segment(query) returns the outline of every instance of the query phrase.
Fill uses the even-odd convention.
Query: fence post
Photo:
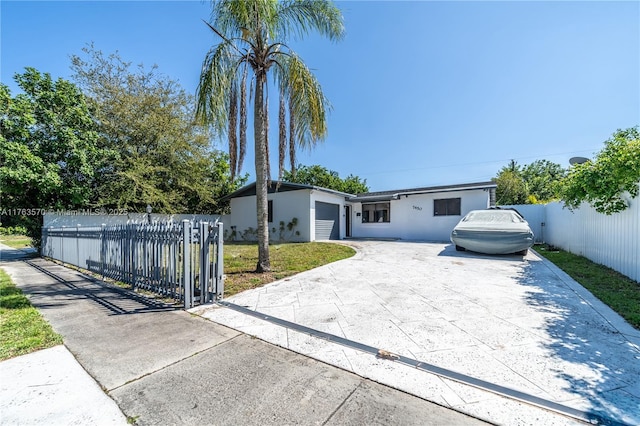
[[[184,306],[186,310],[193,306],[192,293],[191,261],[191,255],[190,251],[191,241],[191,229],[189,220],[184,219],[183,222],[182,232],[183,246],[183,278],[184,300]]]
[[[66,263],[66,261],[64,257],[64,241],[66,237],[64,236],[66,235],[64,231],[65,226],[63,224],[62,226],[62,236],[60,239],[61,243],[60,244],[60,261],[61,259],[62,263]]]
[[[126,225],[126,233],[129,240],[130,249],[131,253],[131,262],[130,266],[132,274],[132,289],[135,290],[136,289],[138,270],[138,246],[136,225],[130,223]]]
[[[209,222],[200,222],[200,251],[199,255],[200,259],[200,303],[203,304],[209,302],[209,293],[208,289],[209,277],[209,267],[210,263],[209,254]]]
[[[151,266],[151,282],[153,291],[158,292],[157,284],[158,286],[158,275],[157,260],[158,262],[157,253],[158,241],[157,241],[159,233],[158,232],[158,222],[151,224],[151,230],[150,238],[151,248],[150,246],[151,256],[150,260]]]
[[[102,223],[104,224],[101,224],[100,239],[101,244],[100,257],[101,271],[102,279],[104,282],[105,276],[105,268],[106,246],[106,224]]]
[[[76,261],[75,265],[78,267],[82,267],[80,264],[80,258],[79,241],[80,237],[79,234],[80,224],[77,224],[76,227]]]
[[[41,239],[40,254],[41,256],[45,256],[45,250],[47,239],[45,236],[47,233],[48,232],[44,230],[47,229],[43,226],[41,229]]]
[[[216,300],[222,299],[224,294],[224,288],[223,247],[223,223],[217,221],[217,230],[215,238],[216,251],[215,272],[215,296]]]

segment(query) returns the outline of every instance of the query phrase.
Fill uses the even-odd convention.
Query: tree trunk
[[[267,153],[266,120],[266,109],[264,105],[264,90],[266,82],[266,73],[261,71],[256,76],[256,85],[254,111],[255,166],[256,172],[257,227],[258,249],[258,260],[256,268],[256,272],[270,272],[269,241],[268,210],[268,199],[267,201],[268,187]]]

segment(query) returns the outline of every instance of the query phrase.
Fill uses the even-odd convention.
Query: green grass
[[[274,281],[339,260],[351,257],[356,253],[353,248],[340,244],[312,242],[308,243],[290,243],[269,245],[270,253],[271,273],[255,273],[258,257],[258,249],[256,244],[228,243],[224,244],[225,296],[230,296],[245,290],[255,288]]]
[[[588,290],[595,296],[614,310],[635,328],[640,329],[640,284],[621,274],[605,266],[597,264],[584,257],[544,245],[535,245],[536,252],[548,259]]]
[[[13,283],[8,275],[0,268],[0,361],[54,346],[62,343],[62,339],[42,317],[38,311],[32,306],[29,301]]]
[[[0,243],[18,249],[29,247],[32,247],[32,242],[30,238],[26,236],[22,235],[2,235],[0,238]]]

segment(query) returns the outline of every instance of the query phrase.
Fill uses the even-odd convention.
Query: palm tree
[[[241,171],[246,149],[247,88],[253,97],[258,244],[259,256],[256,272],[270,271],[267,190],[270,183],[268,149],[268,75],[272,76],[279,95],[279,178],[283,171],[286,146],[286,108],[289,113],[289,153],[295,155],[295,145],[312,146],[327,135],[325,114],[328,103],[317,80],[299,57],[285,42],[291,36],[302,37],[313,30],[332,40],[339,40],[344,34],[342,14],[334,4],[327,0],[225,0],[214,2],[211,22],[206,24],[222,41],[210,50],[205,57],[197,91],[197,107],[196,116],[199,121],[213,126],[218,133],[228,135],[232,178]],[[239,127],[239,141],[236,133]]]

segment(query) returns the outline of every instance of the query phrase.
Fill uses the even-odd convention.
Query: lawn
[[[355,252],[353,248],[344,245],[331,243],[309,242],[311,243],[298,243],[276,244],[269,246],[270,251],[271,273],[254,273],[258,259],[257,244],[225,243],[224,248],[225,297],[230,296],[245,290],[262,286],[267,283],[333,262],[354,256]]]
[[[545,257],[561,269],[620,315],[635,328],[640,329],[640,284],[621,274],[605,266],[597,264],[584,257],[544,245],[536,245],[534,248],[538,254]]]
[[[0,361],[57,345],[62,343],[62,339],[42,317],[38,311],[31,305],[29,301],[13,283],[4,270],[0,269]]]
[[[32,247],[32,243],[30,238],[26,236],[22,235],[0,235],[0,243],[18,249],[29,247]]]

